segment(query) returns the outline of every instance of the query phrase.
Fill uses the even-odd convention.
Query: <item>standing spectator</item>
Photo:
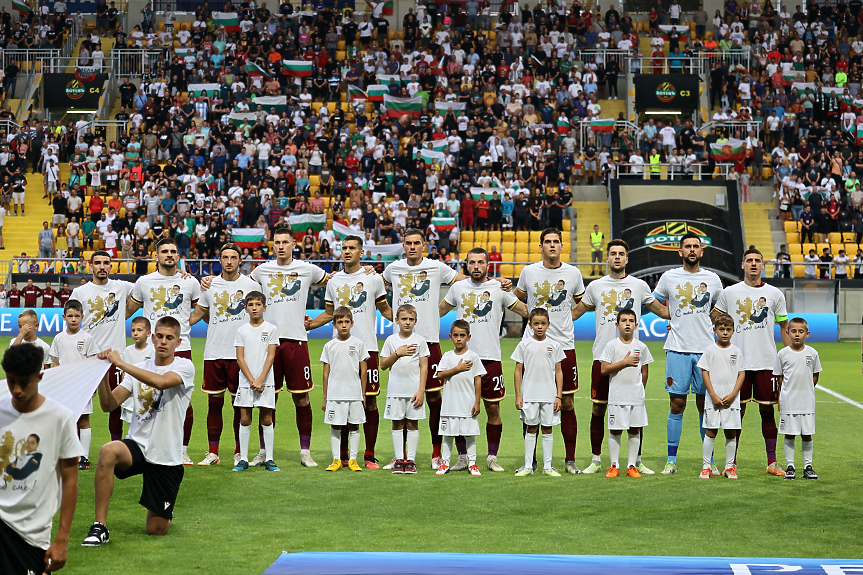
[[[15,97],[15,92],[17,84],[17,80],[21,71],[13,59],[6,67],[4,70],[4,76],[5,96],[7,100]]]
[[[38,238],[40,258],[49,259],[53,257],[56,241],[54,234],[50,228],[49,224],[46,220],[43,224],[43,229],[39,231]]]

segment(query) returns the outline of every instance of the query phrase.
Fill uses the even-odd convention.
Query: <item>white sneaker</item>
[[[506,470],[499,464],[496,456],[490,455],[487,458],[487,466],[488,470],[495,472],[502,472]]]
[[[581,473],[588,474],[594,474],[601,471],[601,463],[599,463],[592,461],[590,465],[581,471]]]
[[[251,468],[252,467],[263,466],[265,459],[265,453],[260,452],[256,454],[249,464]]]
[[[713,475],[718,477],[722,475],[715,463],[711,463],[711,472]]]
[[[452,472],[462,471],[468,469],[469,463],[466,455],[462,455],[460,454],[457,461],[450,469],[451,473]]]
[[[431,459],[431,469],[435,470],[439,469],[442,463],[442,458],[440,457],[435,457]]]
[[[198,466],[205,466],[216,465],[220,463],[220,459],[218,455],[213,453],[208,452],[205,457],[202,461],[198,463]]]
[[[301,465],[305,467],[313,468],[319,466],[313,459],[310,454],[301,453]],[[261,463],[263,463],[263,455],[261,455]],[[257,461],[257,455],[255,459]]]
[[[241,459],[241,457],[239,453],[235,453],[233,457],[234,465],[234,467],[236,467]]]
[[[638,466],[638,471],[643,475],[652,475],[656,473],[652,470],[646,467],[642,461]]]
[[[396,458],[393,458],[390,462],[389,464],[383,466],[382,469],[387,470],[392,470],[394,467],[396,462]]]
[[[182,462],[184,466],[191,466],[195,464],[193,462],[186,452],[183,452],[182,457]]]

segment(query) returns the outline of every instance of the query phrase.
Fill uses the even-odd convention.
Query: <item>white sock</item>
[[[248,448],[251,432],[251,427],[249,424],[248,426],[240,425],[239,429],[240,451],[240,460],[248,462]]]
[[[443,438],[441,450],[441,455],[443,463],[446,463],[449,467],[451,457],[454,439],[452,436],[444,436]]]
[[[392,438],[394,449],[394,456],[396,460],[404,460],[404,433],[402,429],[398,430],[392,430]]]
[[[736,454],[737,442],[736,438],[733,436],[729,438],[726,436],[725,449],[725,457],[726,461],[725,465],[725,469],[735,467],[735,458]]]
[[[549,434],[542,433],[542,439],[543,469],[547,470],[552,468],[553,448],[553,433],[547,433]]]
[[[265,461],[272,461],[274,458],[273,454],[274,444],[274,427],[271,423],[270,425],[262,425],[265,448]]]
[[[592,455],[592,463],[594,463],[599,467],[601,467],[601,456],[599,455],[594,455],[596,454]]]
[[[804,462],[804,468],[812,465],[813,458],[814,444],[814,439],[809,441],[802,441],[802,450]]]
[[[419,430],[408,430],[407,437],[407,461],[415,461],[419,440]]]
[[[786,466],[794,466],[795,450],[795,436],[790,436],[786,435],[784,438],[784,450],[786,461]]]
[[[533,461],[534,454],[536,446],[536,434],[526,433],[524,437],[525,445],[525,456],[524,458],[525,462],[524,467],[532,469]]]
[[[183,444],[182,451],[185,456],[187,454],[187,450],[188,446],[184,445]],[[89,430],[88,431],[89,433]]]
[[[92,431],[91,428],[79,429],[80,440],[82,447],[82,455],[88,459],[89,459],[90,449],[91,445]]]
[[[622,433],[616,434],[609,432],[609,454],[611,461],[611,467],[619,467],[619,462],[622,440]]]
[[[638,451],[641,440],[640,433],[629,433],[628,442],[628,467],[638,466]]]
[[[469,436],[465,438],[466,442],[467,452],[468,461],[471,466],[476,464],[477,451],[476,448],[476,436]]]
[[[360,435],[359,429],[354,430],[349,430],[349,460],[356,460],[358,456],[359,445],[360,439]]]
[[[703,463],[702,468],[706,469],[710,468],[711,460],[714,448],[715,442],[715,437],[710,437],[709,435],[705,435],[702,448]]]
[[[334,460],[340,459],[341,430],[331,425],[330,438],[332,455]]]

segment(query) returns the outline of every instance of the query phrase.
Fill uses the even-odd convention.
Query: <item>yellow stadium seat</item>
[[[515,232],[515,240],[518,242],[526,242],[530,241],[530,232],[524,231],[519,231]]]
[[[499,246],[502,240],[500,231],[488,231],[488,239],[489,243],[494,243]]]
[[[335,111],[336,103],[334,102],[328,102],[326,106],[331,114]]]
[[[845,245],[841,243],[831,243],[830,245],[830,249],[831,253],[835,256],[838,255],[839,251],[841,250],[845,250]]]
[[[462,253],[466,253],[476,245],[473,241],[461,241],[459,244],[459,252]]]
[[[799,223],[794,221],[786,221],[783,225],[785,233],[791,232],[795,232],[799,231]]]
[[[531,231],[529,237],[529,242],[534,243],[538,244],[541,240],[540,239],[542,231]]]
[[[818,243],[816,246],[816,251],[817,255],[821,256],[823,253],[824,249],[830,249],[830,245],[826,243]]]
[[[816,244],[812,243],[806,243],[802,244],[802,251],[804,255],[808,254],[810,250],[812,250],[816,249]]]
[[[312,108],[317,114],[324,103],[318,102],[312,102]]]
[[[510,262],[515,261],[515,253],[511,252],[502,252],[501,257],[502,257],[502,261],[506,262]]]
[[[474,237],[474,232],[472,231],[461,231],[459,237],[460,241],[473,241]]]
[[[506,230],[502,232],[502,241],[507,242],[514,242],[515,240],[515,232],[512,230]]]
[[[566,219],[562,221],[562,225],[561,227],[562,231],[566,231],[571,230],[571,220],[567,219]]]
[[[792,243],[788,245],[789,253],[792,255],[798,254],[802,255],[802,248],[801,244],[797,243]]]
[[[854,249],[856,253],[856,234],[853,232],[843,232],[842,235],[842,240],[846,245],[850,243],[855,245]]]
[[[513,276],[513,277],[517,277],[520,276],[522,271],[526,266],[525,264],[519,264],[515,265],[515,272]]]
[[[319,186],[320,184],[320,176],[315,174],[309,176],[310,185],[313,186]]]
[[[483,243],[487,242],[488,238],[488,232],[486,231],[476,231],[474,234],[474,241],[478,243]]]
[[[156,263],[155,261],[151,261],[149,262],[148,263],[148,273],[151,273],[157,271],[156,267],[157,267]]]
[[[804,265],[793,265],[793,277],[798,278],[802,278],[804,275]],[[802,254],[793,254],[793,252],[790,256],[792,262],[803,262],[804,258]]]
[[[567,231],[562,231],[561,234],[561,240],[562,242],[565,246],[567,249],[570,245],[571,241],[571,232]]]
[[[789,245],[794,244],[800,244],[800,234],[797,232],[790,232],[786,231],[785,236],[786,234],[786,241]]]
[[[835,232],[831,232],[833,233],[829,233],[828,240],[830,244],[837,244],[842,242],[842,240],[841,233]]]
[[[844,250],[845,249],[848,256],[853,258],[854,254],[855,256],[858,248],[856,243],[845,243],[844,246]]]
[[[511,241],[503,241],[500,246],[500,251],[506,253],[511,253],[515,251],[515,242]]]
[[[337,51],[344,51],[346,48],[346,42],[343,40],[339,40],[337,43]]]
[[[519,241],[520,242],[516,242],[516,249],[515,251],[519,254],[528,254],[530,251],[530,245],[527,241],[523,242]]]
[[[516,267],[512,264],[503,264],[500,266],[501,276],[504,277],[515,277],[514,268]]]

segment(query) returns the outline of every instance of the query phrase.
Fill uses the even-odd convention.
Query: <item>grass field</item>
[[[376,551],[798,557],[863,557],[861,509],[861,409],[819,390],[814,467],[822,479],[816,482],[790,481],[768,475],[759,418],[754,410],[745,418],[739,458],[740,481],[698,479],[701,454],[694,403],[686,412],[677,476],[607,479],[602,475],[515,478],[512,474],[523,458],[521,427],[512,396],[503,401],[504,432],[499,457],[507,472],[471,477],[464,472],[437,478],[428,466],[431,451],[427,424],[422,424],[417,476],[395,476],[383,471],[329,473],[300,467],[294,410],[284,397],[280,404],[275,451],[282,473],[268,473],[259,468],[241,474],[231,473],[232,434],[226,405],[221,466],[187,468],[170,534],[163,538],[148,538],[144,532],[145,510],[138,505],[140,477],[117,483],[109,514],[110,544],[95,549],[79,547],[93,518],[93,470],[83,472],[66,573],[138,573],[162,571],[172,573],[260,573],[284,551]],[[644,431],[644,462],[658,472],[666,460],[667,395],[663,393],[664,357],[660,344],[649,344],[655,359],[647,389],[650,426]],[[858,343],[817,344],[823,366],[822,385],[863,403]],[[590,342],[578,342],[577,351],[582,382],[575,404],[580,427],[577,462],[581,468],[589,464],[589,390]],[[311,454],[325,466],[330,460],[328,429],[319,410],[321,367],[312,369],[317,386],[311,400],[316,413]],[[206,453],[206,397],[197,390],[193,397],[195,427],[189,452],[196,463]],[[92,461],[107,438],[107,416],[98,412],[94,417]],[[382,418],[376,453],[386,462],[393,456],[389,430]],[[555,431],[555,465],[562,470],[563,441]],[[200,383],[203,340],[192,342]],[[312,362],[316,365],[323,340],[311,341]],[[504,372],[511,393],[513,362],[505,361]],[[508,358],[517,341],[503,340],[504,357]],[[480,458],[484,463],[485,437],[477,441]],[[779,461],[785,465],[779,438]],[[608,464],[606,444],[602,463]]]

